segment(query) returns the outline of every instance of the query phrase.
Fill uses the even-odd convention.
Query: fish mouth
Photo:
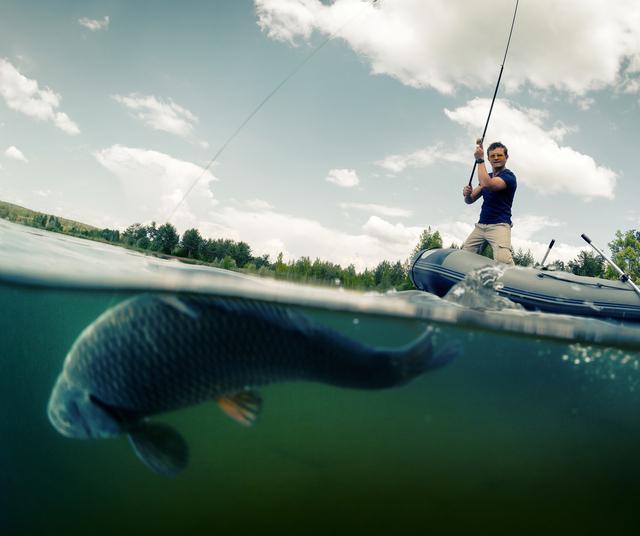
[[[91,403],[92,403],[100,409],[109,417],[122,427],[125,423],[125,419],[123,415],[120,411],[115,408],[104,402],[93,394],[89,394],[89,399]]]

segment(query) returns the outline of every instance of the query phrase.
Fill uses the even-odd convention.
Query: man
[[[502,263],[513,264],[511,241],[511,209],[517,185],[516,177],[506,166],[508,158],[508,149],[500,142],[495,142],[490,145],[487,151],[487,155],[493,171],[488,174],[483,157],[483,148],[481,142],[477,145],[474,155],[476,159],[479,185],[474,188],[468,185],[463,188],[463,196],[466,203],[471,204],[482,196],[483,200],[479,221],[463,245],[461,249],[479,254],[487,242],[492,246],[494,259]]]

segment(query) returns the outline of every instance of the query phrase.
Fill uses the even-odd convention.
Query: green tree
[[[640,282],[640,231],[632,229],[624,232],[617,230],[615,239],[608,244],[612,254],[611,258],[623,271],[629,275],[634,282]],[[613,279],[617,279],[619,274],[612,268],[608,266],[606,270],[606,277]]]
[[[596,277],[602,277],[604,274],[604,261],[599,255],[583,250],[579,254],[576,258],[568,262],[568,270],[577,275]]]
[[[413,251],[411,257],[413,258],[421,251],[426,249],[441,248],[443,247],[443,244],[441,236],[437,230],[432,231],[430,226],[422,232],[419,238],[418,242]]]
[[[271,264],[270,261],[269,256],[270,255],[266,254],[260,257],[256,257],[252,258],[252,262],[256,267],[257,271],[264,267],[269,268]]]
[[[147,228],[139,223],[134,223],[127,228],[122,235],[122,239],[126,245],[137,245],[139,242],[144,243],[144,239],[148,239],[147,232]]]
[[[235,260],[230,256],[225,256],[223,259],[221,267],[228,270],[234,270],[237,266]]]
[[[45,228],[47,224],[48,218],[47,214],[38,213],[34,215],[33,220],[32,220],[34,225],[38,227]]]
[[[191,258],[197,259],[199,250],[202,243],[203,239],[198,230],[194,228],[185,231],[182,237],[180,244],[184,256]]]
[[[410,281],[409,281],[403,264],[399,261],[392,263],[386,260],[382,260],[373,271],[373,279],[376,288],[380,290],[387,290],[393,288],[398,289],[411,288]]]
[[[54,231],[59,232],[63,230],[62,224],[56,216],[48,216],[45,228],[50,231]]]
[[[283,260],[283,252],[279,252],[277,259],[274,265],[274,270],[277,276],[278,275],[282,275],[286,272],[287,268],[287,267]]]
[[[103,239],[108,241],[115,242],[120,242],[120,232],[117,230],[113,230],[106,228],[98,232],[98,236]]]
[[[233,243],[231,250],[230,255],[234,260],[236,262],[237,266],[241,267],[248,263],[252,258],[250,246],[246,243],[241,241]]]
[[[152,242],[152,249],[166,254],[171,254],[174,249],[179,245],[179,236],[175,227],[169,223],[165,223],[158,228]]]
[[[514,263],[519,266],[523,266],[525,267],[534,265],[534,257],[529,249],[526,253],[520,248],[514,252],[513,257]]]

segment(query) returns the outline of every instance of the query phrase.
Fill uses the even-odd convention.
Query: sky
[[[426,227],[439,231],[446,245],[462,243],[478,219],[481,202],[466,206],[461,193],[471,171],[476,138],[481,135],[504,54],[515,2],[508,0],[377,0],[232,0],[171,2],[3,0],[0,9],[0,199],[98,226],[122,229],[133,223],[172,222],[180,232],[196,226],[204,237],[247,241],[255,255],[283,253],[286,260],[307,256],[364,269],[384,260],[406,260]],[[517,175],[518,187],[513,208],[513,245],[541,260],[551,239],[557,242],[548,260],[569,260],[588,247],[579,236],[584,232],[603,250],[618,231],[640,228],[638,155],[640,107],[640,3],[635,0],[520,0],[514,31],[486,141],[501,141],[510,149],[508,167]]]

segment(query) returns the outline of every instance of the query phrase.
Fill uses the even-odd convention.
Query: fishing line
[[[516,0],[516,3],[506,48],[503,60],[494,92],[488,115],[481,138],[478,141],[478,145],[482,145],[484,140],[497,94],[506,60],[509,47],[512,35],[517,12],[519,0]],[[469,186],[471,186],[477,164],[474,160],[472,171],[469,180]]]
[[[166,221],[170,221],[175,214],[177,210],[184,202],[199,181],[232,141],[271,98],[292,78],[322,49],[332,40],[340,34],[344,28],[351,24],[354,20],[360,16],[366,7],[370,4],[375,5],[379,0],[370,0],[364,4],[362,9],[349,19],[337,30],[331,34],[309,54],[278,84],[274,88],[250,113],[244,120],[225,141],[196,179],[191,184],[182,198],[175,206],[169,215]]]

